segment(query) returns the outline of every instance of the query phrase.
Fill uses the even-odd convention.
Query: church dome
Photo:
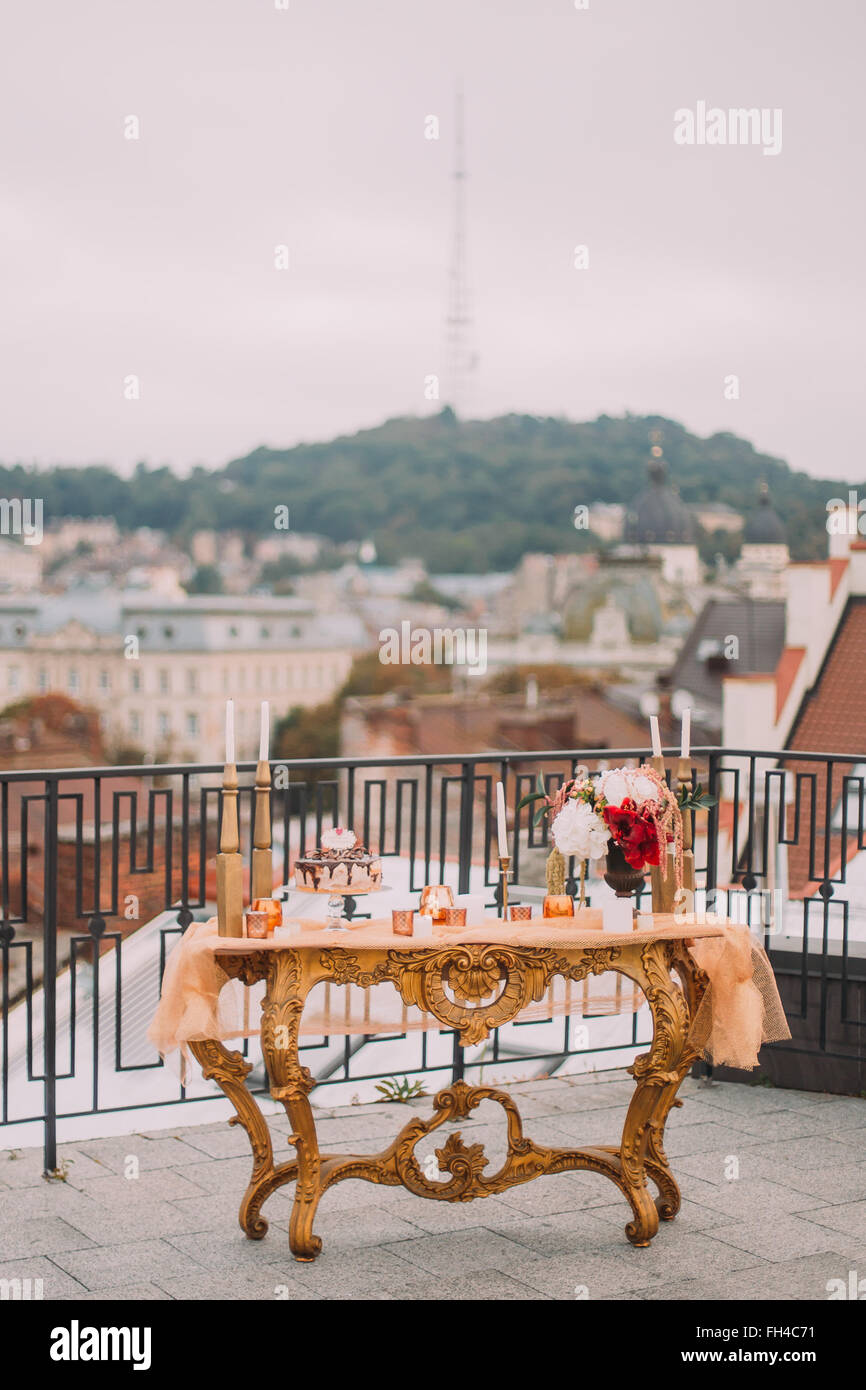
[[[765,483],[762,487],[757,506],[752,509],[745,522],[743,540],[745,544],[766,545],[785,545],[787,541],[784,525],[771,503],[768,489]]]
[[[642,545],[682,545],[694,543],[695,528],[692,516],[674,488],[667,482],[664,462],[659,458],[653,458],[649,470],[650,478],[648,486],[641,492],[627,511],[623,538],[628,543]]]

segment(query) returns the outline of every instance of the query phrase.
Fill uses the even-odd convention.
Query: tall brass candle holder
[[[510,857],[504,857],[500,856],[498,861],[499,865],[500,885],[500,891],[499,914],[503,919],[507,919],[508,895],[508,875],[510,864]]]
[[[665,862],[658,866],[651,866],[650,873],[653,911],[657,913],[672,913],[674,909],[674,898],[676,890],[674,873],[669,872],[672,868],[670,855],[665,855]],[[665,779],[665,761],[663,756],[658,755],[651,758],[650,763],[661,779]]]
[[[690,906],[690,910],[694,912],[695,868],[693,846],[692,813],[687,810],[683,812],[683,886],[689,895],[687,902]],[[680,757],[677,764],[677,780],[678,788],[684,788],[689,795],[693,788],[691,763],[689,758]]]
[[[238,781],[236,764],[225,764],[223,779],[222,815],[219,852],[216,857],[216,877],[218,932],[220,936],[239,937],[243,936],[243,863],[240,851],[238,812]]]
[[[271,843],[271,811],[270,807],[271,775],[269,761],[262,759],[257,764],[255,782],[255,809],[251,880],[251,901],[273,898],[273,861]]]

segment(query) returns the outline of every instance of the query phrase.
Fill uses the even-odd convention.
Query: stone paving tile
[[[50,1259],[45,1257],[32,1256],[22,1259],[3,1261],[0,1265],[0,1279],[5,1280],[18,1279],[43,1280],[43,1298],[47,1301],[66,1296],[81,1296],[86,1293],[85,1287]]]
[[[251,1154],[249,1138],[245,1130],[238,1126],[230,1128],[226,1125],[224,1129],[215,1133],[200,1134],[193,1132],[186,1137],[187,1146],[197,1151],[195,1162],[200,1162],[202,1153],[218,1158],[233,1157]]]
[[[682,1188],[687,1177],[692,1176],[715,1185],[727,1185],[731,1180],[728,1175],[730,1171],[729,1155],[723,1151],[711,1151],[685,1156],[678,1156],[674,1164],[674,1174]],[[736,1155],[738,1163],[739,1181],[754,1180],[760,1176],[773,1177],[765,1173],[760,1163],[761,1146],[743,1146]],[[788,1181],[786,1177],[780,1181]]]
[[[526,1246],[482,1227],[443,1235],[429,1235],[392,1244],[383,1243],[382,1248],[404,1260],[408,1264],[434,1275],[448,1276],[458,1272],[464,1274],[487,1268],[498,1268],[504,1273],[515,1273],[520,1263],[528,1255]]]
[[[141,1171],[154,1169],[175,1167],[201,1161],[201,1151],[188,1145],[180,1139],[173,1137],[150,1140],[139,1134],[125,1136],[82,1141],[77,1146],[81,1153],[122,1176],[127,1169],[128,1157],[135,1156]]]
[[[158,1277],[193,1275],[202,1273],[202,1266],[166,1240],[152,1240],[123,1245],[82,1250],[54,1255],[54,1262],[93,1292],[113,1288],[131,1288],[141,1283],[155,1282]]]
[[[825,1204],[845,1203],[866,1198],[866,1163],[853,1163],[826,1171],[809,1172],[803,1169],[790,1169],[781,1180],[793,1191],[798,1191]]]
[[[866,1200],[860,1200],[801,1212],[803,1219],[816,1223],[829,1229],[842,1232],[862,1241],[864,1250],[866,1253]]]
[[[6,1222],[0,1233],[0,1259],[7,1261],[27,1256],[53,1255],[57,1253],[95,1248],[94,1242],[79,1230],[63,1220],[51,1217]]]
[[[429,1278],[425,1280],[408,1279],[393,1289],[370,1295],[378,1300],[403,1301],[551,1301],[549,1296],[495,1270],[484,1270],[474,1276],[443,1279]]]
[[[200,1214],[168,1202],[150,1201],[132,1204],[125,1208],[116,1204],[109,1209],[92,1202],[89,1208],[81,1208],[67,1216],[66,1220],[99,1246],[129,1245],[140,1241],[197,1232],[204,1228]]]
[[[813,1116],[821,1125],[821,1133],[841,1133],[847,1130],[856,1130],[866,1128],[866,1101],[856,1098],[832,1097],[822,1102],[805,1102],[797,1104],[791,1108],[791,1112],[809,1118]],[[754,1115],[760,1116],[759,1108]]]
[[[847,1151],[848,1161],[866,1161],[866,1127],[860,1130],[844,1129],[838,1129],[826,1136]]]
[[[668,1281],[672,1275],[679,1280],[705,1277],[707,1271],[726,1272],[749,1268],[760,1262],[760,1256],[732,1244],[725,1244],[723,1238],[728,1229],[741,1229],[733,1223],[718,1221],[712,1232],[690,1230],[684,1226],[678,1226],[678,1217],[674,1222],[662,1223],[650,1246],[643,1249],[625,1246],[622,1258],[630,1263],[637,1262],[661,1281]]]
[[[761,1217],[772,1211],[787,1212],[802,1212],[817,1206],[815,1199],[804,1193],[798,1192],[782,1184],[756,1178],[746,1183],[741,1179],[721,1184],[708,1183],[692,1176],[681,1178],[680,1185],[684,1205],[698,1204],[735,1221],[742,1221],[754,1216]]]
[[[131,1302],[152,1301],[171,1301],[172,1295],[159,1288],[153,1283],[133,1285],[128,1287],[123,1286],[92,1292],[82,1292],[76,1295],[69,1294],[61,1297],[69,1301],[127,1301]]]
[[[521,1213],[513,1213],[505,1222],[488,1227],[512,1242],[518,1243],[536,1255],[552,1257],[570,1255],[576,1258],[584,1252],[592,1251],[617,1252],[619,1237],[625,1245],[624,1227],[631,1214],[629,1208],[623,1203],[621,1228],[618,1238],[606,1222],[597,1219],[595,1211],[561,1213],[548,1221]]]
[[[405,1192],[406,1202],[381,1203],[419,1229],[414,1234],[421,1232],[436,1234],[475,1227],[496,1228],[520,1217],[521,1213],[505,1203],[504,1198],[493,1196],[467,1203],[427,1200]],[[403,1189],[391,1189],[395,1193]]]
[[[217,1159],[203,1159],[199,1153],[199,1162],[184,1167],[183,1176],[188,1182],[201,1191],[212,1192],[230,1191],[236,1193],[239,1202],[248,1183],[252,1166],[251,1157],[244,1157]]]
[[[822,1117],[823,1107],[810,1107],[806,1109],[780,1110],[763,1115],[758,1111],[746,1114],[728,1110],[715,1112],[725,1116],[725,1123],[733,1129],[766,1142],[784,1141],[816,1136],[821,1137],[828,1135],[828,1127]]]
[[[556,1300],[601,1300],[620,1294],[657,1286],[659,1281],[653,1272],[636,1264],[632,1266],[617,1254],[593,1249],[576,1251],[570,1254],[546,1257],[525,1251],[519,1265],[505,1266],[495,1259],[492,1266],[523,1284]]]
[[[787,1301],[820,1301],[829,1299],[828,1282],[842,1279],[847,1289],[850,1270],[849,1262],[842,1256],[826,1252],[794,1259],[776,1262],[766,1262],[732,1273],[716,1273],[709,1271],[695,1283],[696,1297],[709,1300],[748,1301],[764,1299]],[[685,1296],[678,1285],[671,1292],[671,1298]]]
[[[164,1169],[142,1171],[138,1178],[130,1179],[114,1174],[86,1182],[78,1190],[79,1194],[106,1208],[127,1208],[156,1201],[167,1201],[203,1195],[203,1189],[188,1177],[189,1167],[185,1166],[182,1170]]]
[[[817,1171],[832,1171],[835,1167],[849,1165],[857,1160],[857,1156],[850,1147],[836,1139],[832,1139],[825,1136],[762,1143],[754,1136],[749,1136],[748,1147],[754,1151],[750,1157],[758,1173],[773,1180],[784,1181],[784,1175],[793,1169],[804,1170],[810,1173]],[[742,1150],[730,1147],[726,1152],[739,1154],[742,1158]]]
[[[43,1157],[41,1148],[28,1150],[13,1150],[0,1153],[0,1179],[5,1187],[12,1189],[31,1187],[40,1187],[44,1184],[43,1173]]]
[[[747,1134],[727,1124],[721,1124],[712,1121],[701,1124],[696,1124],[666,1131],[665,1146],[669,1159],[689,1156],[694,1154],[718,1151],[724,1154],[739,1154],[745,1147],[762,1144],[757,1136]]]
[[[164,1296],[183,1301],[198,1301],[217,1300],[230,1302],[245,1301],[291,1302],[312,1300],[317,1297],[283,1275],[271,1273],[267,1265],[260,1274],[253,1271],[215,1273],[203,1271],[191,1276],[160,1279],[158,1286]]]
[[[321,1253],[314,1262],[297,1262],[289,1255],[287,1244],[282,1262],[263,1265],[262,1276],[271,1278],[275,1285],[282,1283],[297,1285],[314,1298],[329,1298],[363,1296],[371,1291],[399,1287],[404,1280],[421,1277],[418,1270],[386,1249],[371,1247],[343,1250],[326,1242]]]
[[[611,1192],[617,1191],[612,1186],[610,1180],[599,1174],[588,1171],[577,1171],[543,1177],[509,1189],[501,1196],[501,1201],[509,1207],[527,1214],[544,1217],[577,1210],[587,1210],[610,1203]]]
[[[698,1094],[707,1106],[743,1115],[765,1115],[797,1108],[797,1098],[801,1093],[768,1087],[722,1082],[714,1082],[708,1085],[702,1085]],[[684,1094],[682,1087],[678,1095],[683,1098]]]
[[[718,1228],[717,1240],[765,1262],[778,1262],[830,1251],[841,1252],[842,1238],[838,1232],[792,1214],[774,1215],[761,1221],[755,1220],[739,1223],[732,1222]]]

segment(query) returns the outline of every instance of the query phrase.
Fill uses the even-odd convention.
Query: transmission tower
[[[446,349],[445,402],[460,416],[466,409],[471,376],[477,366],[477,354],[475,350],[468,267],[466,224],[466,193],[467,175],[465,165],[464,103],[462,84],[458,84],[456,95],[455,126],[455,161],[453,175],[452,233],[446,317]]]

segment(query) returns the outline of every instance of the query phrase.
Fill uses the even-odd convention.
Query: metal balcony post
[[[57,1071],[56,1038],[57,940],[57,844],[58,822],[58,784],[56,779],[50,778],[46,780],[44,868],[43,949],[44,1051],[44,1171],[51,1174],[57,1168],[56,1099],[56,1079]]]

